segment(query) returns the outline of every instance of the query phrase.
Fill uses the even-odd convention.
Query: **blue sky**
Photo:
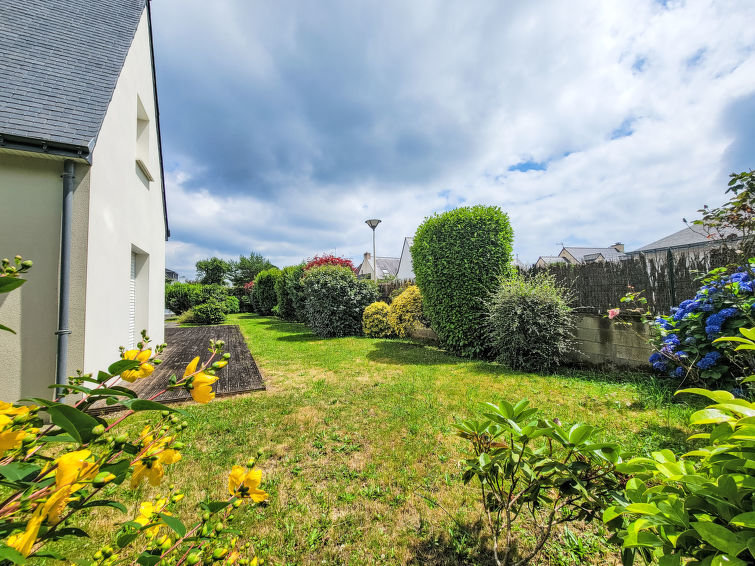
[[[255,250],[282,267],[326,251],[358,259],[371,247],[371,232],[363,220],[375,217],[383,220],[377,231],[378,255],[399,256],[403,241],[426,216],[461,205],[495,204],[508,213],[515,231],[515,250],[524,262],[559,252],[559,244],[605,246],[621,240],[631,250],[679,229],[704,204],[721,204],[729,172],[755,168],[755,8],[752,0],[667,2],[649,0],[510,3],[477,1],[285,2],[154,0],[153,21],[168,206],[172,235],[167,248],[167,265],[190,277],[196,260],[213,255],[231,258]]]

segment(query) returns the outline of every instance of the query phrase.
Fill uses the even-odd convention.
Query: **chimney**
[[[364,255],[364,261],[372,260],[371,259],[371,254],[369,252],[365,252]]]
[[[620,253],[624,253],[624,245],[625,244],[618,242],[612,245],[613,248]]]

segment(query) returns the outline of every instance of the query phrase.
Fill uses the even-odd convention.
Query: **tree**
[[[201,260],[196,263],[196,267],[199,283],[206,284],[217,284],[224,285],[231,269],[230,263],[217,257],[213,257],[207,259]]]
[[[235,286],[242,286],[249,282],[254,280],[257,275],[261,272],[276,267],[269,260],[258,253],[251,251],[248,257],[241,255],[238,261],[233,261],[229,262],[231,268],[229,276],[231,283]]]

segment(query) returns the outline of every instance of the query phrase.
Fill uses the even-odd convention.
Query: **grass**
[[[452,421],[473,415],[479,402],[527,398],[547,415],[566,422],[579,421],[603,427],[606,439],[617,440],[636,453],[667,446],[683,448],[688,431],[683,427],[689,408],[669,403],[666,391],[645,376],[571,370],[557,375],[541,375],[508,371],[496,364],[458,359],[428,345],[409,341],[359,338],[319,339],[301,325],[243,313],[229,318],[239,325],[266,380],[268,391],[186,407],[193,425],[185,434],[184,461],[175,465],[166,479],[187,490],[183,516],[190,520],[194,503],[204,498],[222,496],[225,489],[225,470],[261,451],[260,463],[271,498],[269,504],[250,509],[239,522],[268,564],[489,564],[490,541],[482,524],[476,488],[462,485],[458,463],[466,446],[453,434]],[[541,564],[619,563],[600,528],[581,525],[559,532],[541,557]],[[130,503],[134,510],[138,502],[153,493],[152,488],[140,488]],[[107,513],[89,526],[103,526],[117,517]],[[96,535],[85,549],[93,553],[104,540]],[[520,542],[526,546],[529,534],[523,528]]]

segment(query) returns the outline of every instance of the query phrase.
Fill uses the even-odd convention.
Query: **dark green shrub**
[[[304,273],[304,266],[301,265],[285,267],[281,272],[281,276],[276,280],[275,288],[280,316],[287,320],[296,320],[303,323],[305,314],[304,307],[304,291],[302,281],[302,277]]]
[[[214,300],[224,303],[229,294],[229,289],[225,286],[216,284],[206,285],[194,283],[180,283],[176,282],[166,286],[165,299],[166,307],[175,313],[180,314],[199,304]]]
[[[567,291],[558,286],[551,275],[542,271],[529,279],[519,276],[501,280],[498,288],[488,303],[487,325],[490,343],[499,362],[513,369],[533,371],[550,371],[562,363],[569,349],[571,332],[573,328],[573,318]]]
[[[425,312],[443,347],[454,353],[469,357],[485,357],[491,354],[485,331],[485,302],[495,290],[501,277],[510,275],[513,231],[510,226],[508,216],[497,207],[474,206],[461,208],[427,218],[417,230],[411,250],[416,282],[422,294]]]
[[[317,335],[324,337],[358,335],[362,334],[362,316],[366,307],[378,299],[378,290],[374,282],[367,280],[358,280],[352,270],[347,267],[327,265],[308,270],[302,280],[306,298],[306,322]]]
[[[238,298],[234,296],[226,296],[224,304],[224,310],[226,314],[231,314],[240,312],[240,302]]]
[[[258,314],[267,316],[273,314],[273,310],[277,303],[277,297],[275,289],[276,280],[280,277],[280,270],[276,268],[272,268],[261,272],[255,277],[252,293],[255,309]]]
[[[192,309],[193,314],[192,321],[197,324],[208,325],[220,324],[225,321],[224,306],[222,302],[212,299],[210,301],[196,305]]]
[[[196,285],[196,291],[197,295],[195,304],[205,303],[211,300],[215,300],[221,303],[223,303],[229,295],[229,288],[223,285],[217,284],[211,284],[207,285]]]

